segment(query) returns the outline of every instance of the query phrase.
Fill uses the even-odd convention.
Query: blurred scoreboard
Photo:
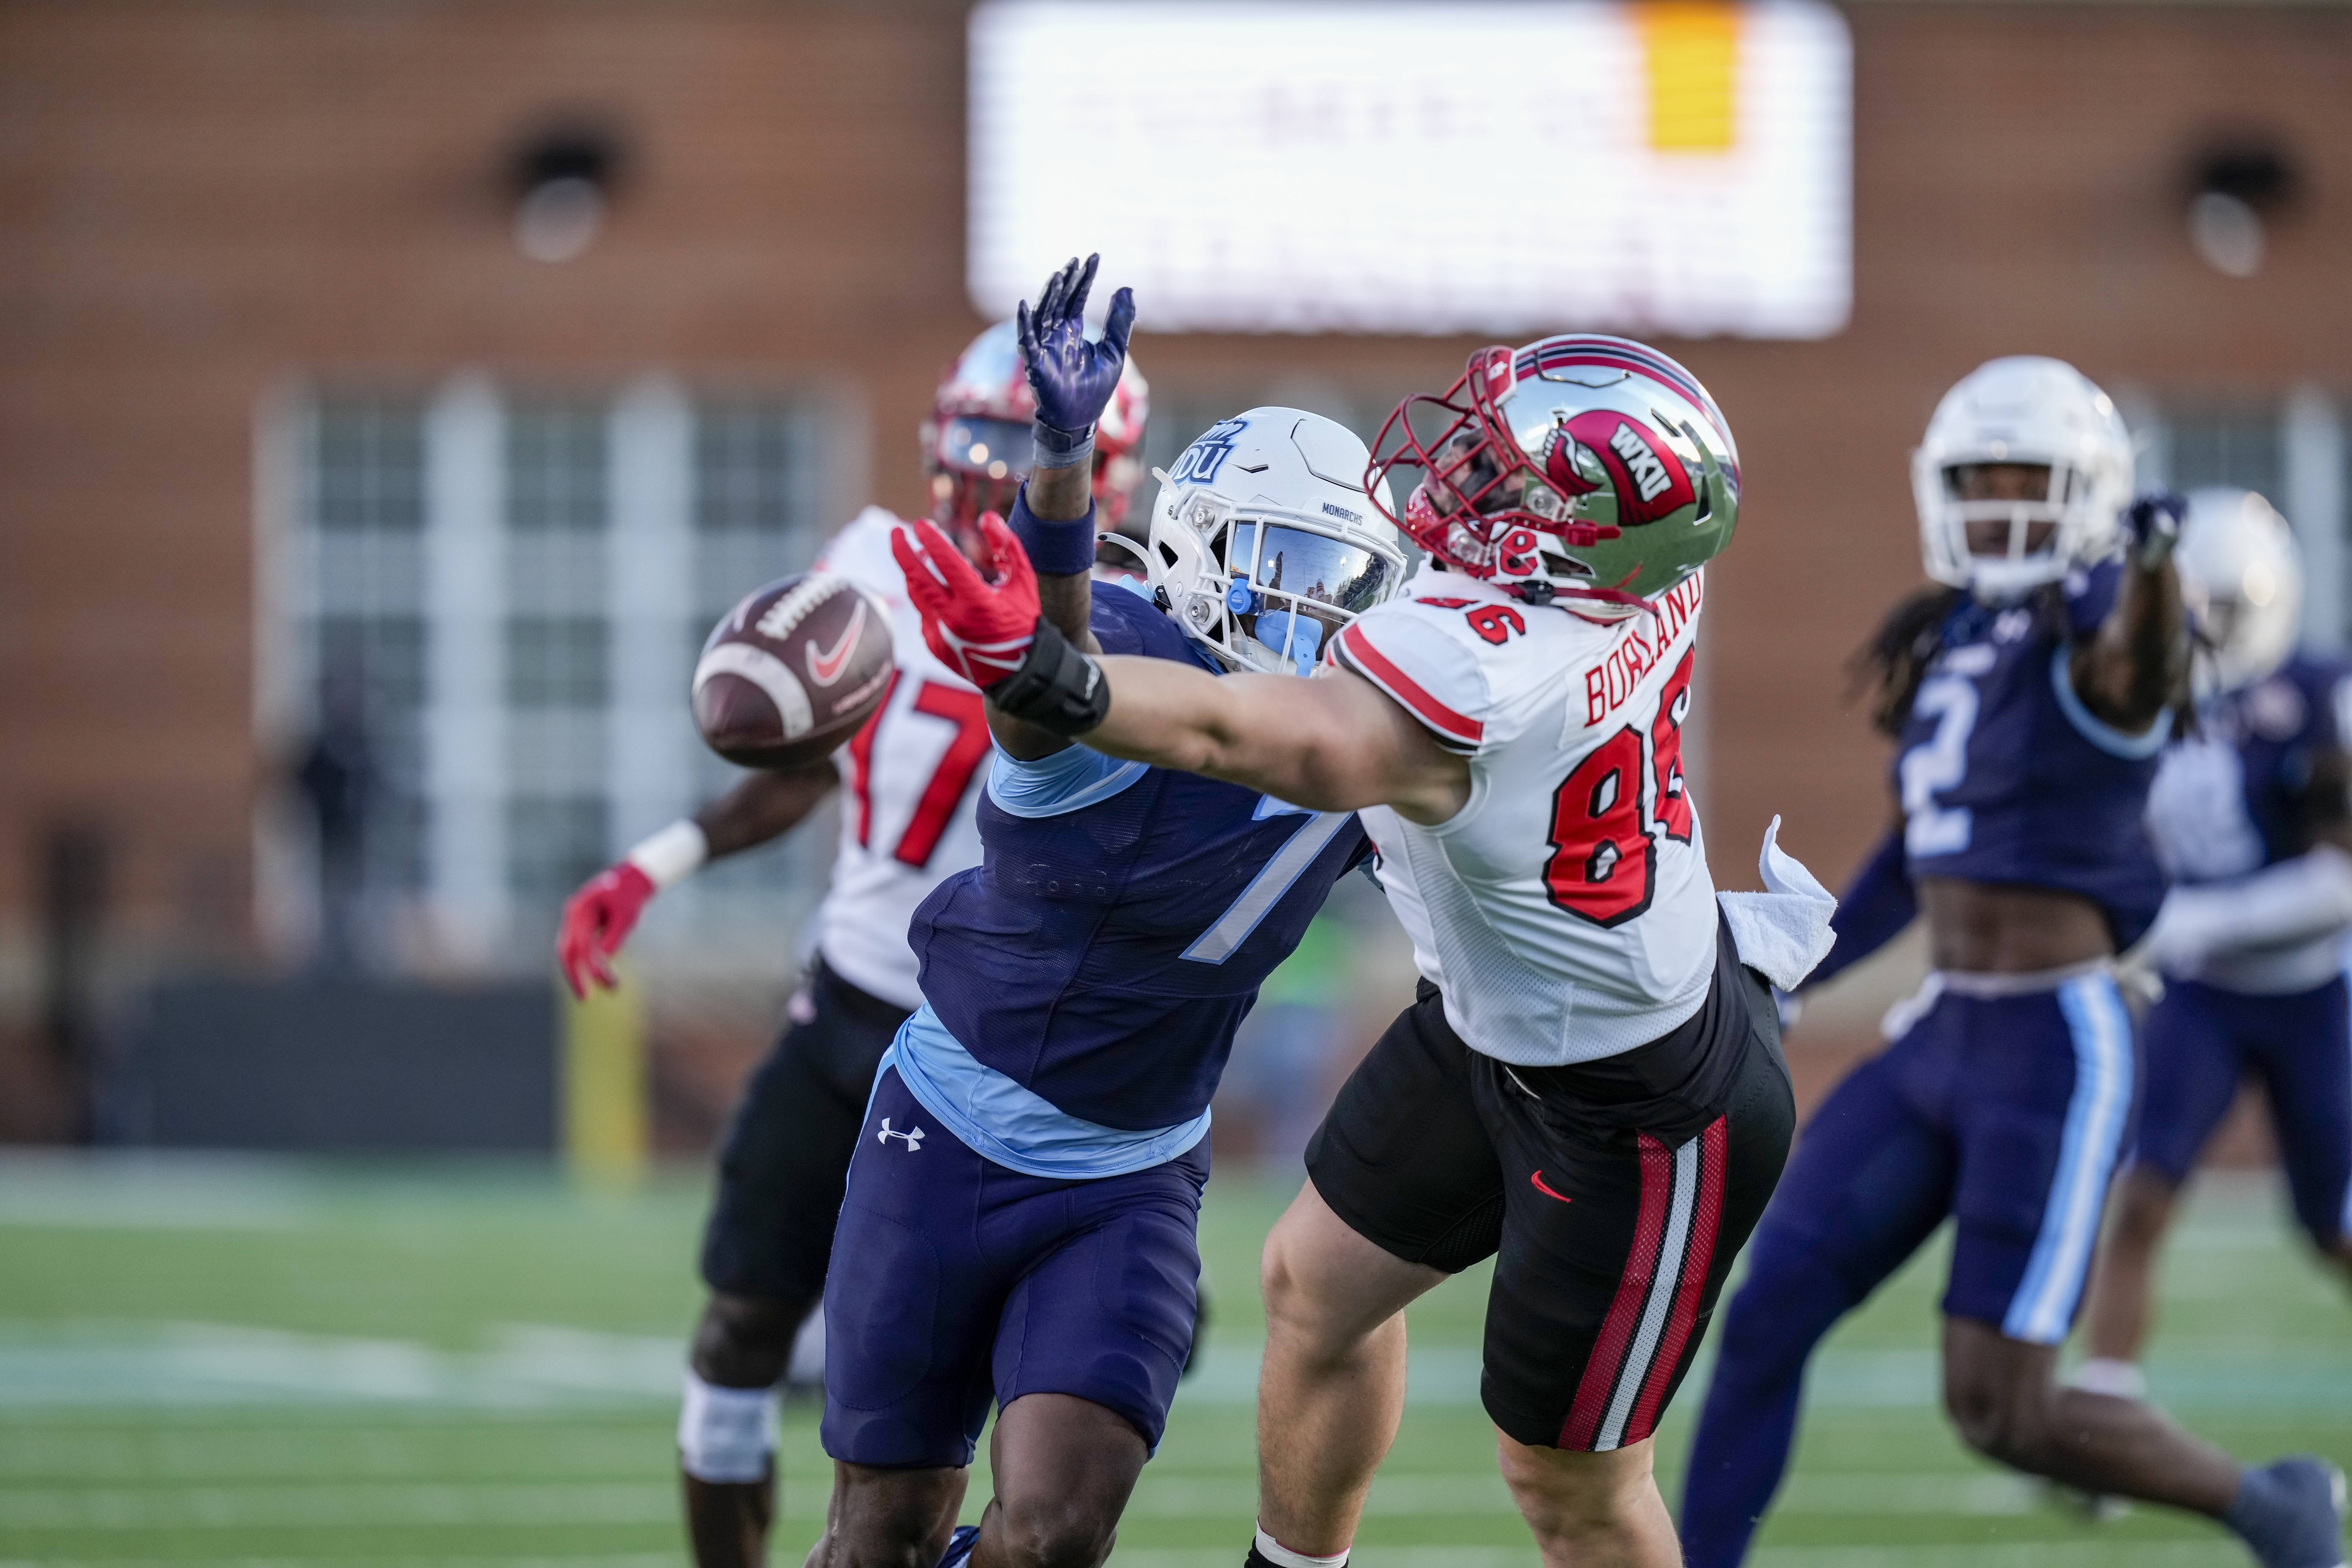
[[[1150,331],[1528,334],[1566,328],[1811,339],[1841,330],[1851,299],[1851,47],[1843,16],[1820,0],[1436,4],[1402,0],[983,0],[971,17],[968,283],[982,312],[1004,316],[1067,256],[1100,249],[1108,280],[1134,285]]]

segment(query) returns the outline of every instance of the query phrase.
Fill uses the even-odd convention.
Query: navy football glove
[[[1090,343],[1084,335],[1084,307],[1099,263],[1098,254],[1080,262],[1075,258],[1048,280],[1034,310],[1024,300],[1017,314],[1017,331],[1027,378],[1036,400],[1035,465],[1041,468],[1070,468],[1090,458],[1094,427],[1118,385],[1135,316],[1132,290],[1123,288],[1113,294],[1103,337]]]
[[[2187,510],[2187,500],[2177,491],[2151,491],[2136,498],[2126,510],[2124,520],[2129,537],[2129,553],[2135,564],[2152,571],[2168,558],[2178,542]]]

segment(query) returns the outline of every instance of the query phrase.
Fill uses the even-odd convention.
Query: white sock
[[[694,1479],[711,1483],[759,1482],[766,1475],[778,1441],[778,1417],[772,1390],[734,1388],[708,1384],[688,1368],[684,1378],[684,1395],[677,1436],[682,1469]]]
[[[2071,1386],[2097,1394],[2135,1400],[2144,1400],[2146,1396],[2146,1381],[2141,1368],[2134,1362],[2112,1358],[2092,1358],[2081,1363],[2067,1380]]]
[[[1255,1532],[1255,1547],[1259,1554],[1280,1568],[1345,1568],[1349,1552],[1343,1550],[1335,1555],[1318,1556],[1297,1552],[1282,1545],[1261,1527]]]

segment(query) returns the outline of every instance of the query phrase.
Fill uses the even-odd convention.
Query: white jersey
[[[900,520],[883,509],[870,506],[834,537],[819,558],[816,569],[839,573],[879,596],[890,606],[896,674],[877,715],[835,757],[845,784],[839,847],[827,895],[818,913],[818,950],[830,969],[861,990],[910,1009],[921,1004],[917,959],[907,941],[916,906],[945,878],[980,863],[982,849],[974,812],[992,744],[980,693],[931,655],[889,542]]]
[[[1399,701],[1445,747],[1469,759],[1473,790],[1462,811],[1439,826],[1416,826],[1384,806],[1360,814],[1380,853],[1379,875],[1414,947],[1421,973],[1441,990],[1449,1024],[1473,1049],[1510,1064],[1564,1065],[1619,1054],[1665,1035],[1703,1005],[1715,970],[1718,913],[1698,821],[1682,775],[1681,726],[1687,711],[1702,578],[1696,574],[1657,600],[1657,613],[1606,623],[1524,603],[1492,584],[1425,567],[1400,597],[1364,613],[1336,639],[1334,658]]]

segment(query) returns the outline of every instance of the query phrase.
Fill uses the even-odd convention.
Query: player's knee
[[[1720,1366],[1736,1373],[1738,1369],[1766,1370],[1788,1362],[1804,1362],[1820,1333],[1852,1306],[1852,1292],[1801,1242],[1789,1238],[1759,1237],[1759,1245],[1750,1250],[1748,1273],[1717,1321]]]
[[[1108,1556],[1115,1538],[1118,1510],[1101,1508],[1087,1499],[1067,1497],[1009,1499],[1000,1496],[998,1526],[992,1560],[1020,1568],[1097,1568]]]
[[[782,1377],[797,1331],[812,1304],[714,1291],[709,1297],[694,1335],[690,1361],[697,1375],[712,1384],[740,1388],[767,1387]]]
[[[1965,1443],[1979,1455],[2013,1468],[2038,1473],[2049,1468],[2053,1447],[2049,1392],[1967,1379],[1947,1380],[1945,1401],[1948,1415]]]
[[[1310,1347],[1335,1337],[1336,1322],[1322,1303],[1296,1251],[1287,1245],[1280,1225],[1269,1235],[1260,1255],[1260,1281],[1269,1335],[1277,1336],[1295,1346]]]
[[[1632,1454],[1586,1454],[1528,1447],[1504,1441],[1498,1444],[1498,1466],[1517,1506],[1532,1530],[1546,1542],[1571,1542],[1618,1532],[1633,1523],[1655,1494],[1650,1467]]]
[[[2121,1184],[2115,1202],[2111,1235],[2116,1244],[2146,1248],[2154,1246],[2168,1225],[2173,1203],[2173,1190],[2169,1184],[2146,1167],[2135,1169]]]

